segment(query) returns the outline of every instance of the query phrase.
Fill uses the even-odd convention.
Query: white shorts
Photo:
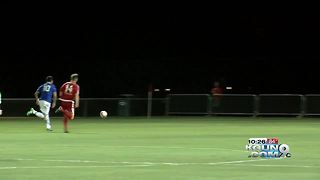
[[[43,100],[40,100],[39,104],[40,108],[40,110],[43,114],[48,115],[50,110],[51,105],[52,104],[48,102]]]

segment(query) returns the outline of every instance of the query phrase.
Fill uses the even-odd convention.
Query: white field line
[[[145,164],[142,164],[138,165],[118,165],[100,166],[30,166],[14,167],[16,166],[10,167],[0,167],[0,170],[17,169],[42,169],[61,168],[105,168],[124,167],[145,167],[152,166],[154,165]],[[282,167],[299,168],[320,168],[320,166],[307,166],[289,165],[245,165],[245,166],[249,166],[268,167]],[[243,165],[245,164],[231,164],[230,162],[227,164],[232,165]],[[166,163],[166,164],[170,165],[174,165],[171,163]],[[212,166],[212,163],[211,164]]]
[[[128,164],[139,165],[173,165],[177,166],[188,165],[213,165],[232,164],[236,164],[240,163],[253,162],[266,160],[268,159],[257,159],[243,160],[233,161],[213,162],[144,162],[146,161],[141,162],[137,161],[138,162],[129,162],[125,161],[121,162],[112,162],[114,161],[108,162],[99,161],[81,160],[64,160],[44,159],[24,159],[18,158],[20,159],[14,159],[12,160],[23,161],[38,161],[53,162],[57,162],[76,163],[88,163],[107,164],[120,164],[124,165]]]
[[[208,150],[212,149],[213,150],[230,151],[245,152],[249,152],[245,150],[233,149],[224,148],[208,147],[191,147],[173,146],[116,146],[102,145],[103,147],[118,148],[142,148],[159,149],[186,149],[203,150]],[[67,145],[63,147],[80,147],[82,146],[77,146]]]
[[[260,164],[247,164],[244,166],[248,166],[263,167],[285,167],[300,168],[320,168],[320,166],[303,165],[276,165]],[[238,166],[242,166],[245,164],[231,164],[234,165]]]
[[[11,167],[0,167],[0,170],[9,169],[16,169],[21,168],[25,169],[50,168],[97,168],[120,167],[143,167],[161,165],[177,166],[194,165],[206,165],[210,166],[229,165],[242,165],[246,166],[269,167],[281,167],[304,168],[320,168],[320,166],[300,165],[278,165],[250,164],[250,162],[264,161],[269,160],[279,160],[284,158],[270,159],[255,159],[243,160],[233,161],[211,162],[129,162],[125,161],[121,162],[105,162],[101,161],[81,160],[66,160],[44,159],[24,159],[20,158],[18,159],[14,159],[12,160],[23,161],[33,161],[56,162],[79,163],[87,163],[110,164],[118,164],[116,165],[102,165],[96,166],[98,165],[73,166],[75,165],[67,166],[33,166]],[[241,164],[244,163],[246,164]]]
[[[150,166],[152,165],[140,164],[138,165],[116,165],[100,166],[22,166],[4,167],[0,167],[0,170],[13,169],[42,169],[59,168],[98,168],[121,167],[145,167]]]

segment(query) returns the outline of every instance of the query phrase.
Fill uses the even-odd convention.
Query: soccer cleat
[[[32,107],[27,113],[26,115],[29,116],[33,114],[34,114],[35,111]]]
[[[55,112],[56,113],[57,113],[61,112],[61,108],[63,107],[59,106],[60,107],[56,109]]]
[[[65,130],[64,133],[69,133],[69,131]]]
[[[47,128],[47,130],[48,132],[52,132],[53,130],[49,128]]]

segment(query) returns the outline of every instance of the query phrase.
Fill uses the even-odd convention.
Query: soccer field
[[[176,180],[213,179],[308,179],[320,179],[320,120],[316,118],[263,118],[241,117],[165,117],[148,119],[144,118],[117,118],[113,117],[106,119],[95,118],[85,119],[76,119],[70,123],[70,134],[62,133],[62,119],[53,119],[54,132],[49,133],[44,130],[44,122],[35,118],[10,118],[0,117],[0,180],[17,179],[48,180],[52,179],[67,180],[74,180],[88,179],[92,180],[105,179],[140,179],[164,180],[172,179]],[[289,145],[293,157],[282,159],[274,159],[248,158],[249,153],[244,149],[249,137],[278,137],[280,142]]]

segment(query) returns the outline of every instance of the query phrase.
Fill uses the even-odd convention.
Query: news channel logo
[[[247,157],[258,158],[258,157],[265,158],[286,158],[291,157],[291,155],[289,145],[285,144],[280,144],[279,142],[279,138],[249,138],[248,143],[246,146],[246,150],[250,152],[249,156]]]

